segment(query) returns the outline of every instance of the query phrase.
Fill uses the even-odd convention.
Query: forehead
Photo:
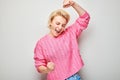
[[[57,22],[61,22],[65,24],[66,23],[66,19],[64,17],[60,16],[55,16],[53,20],[53,21]]]

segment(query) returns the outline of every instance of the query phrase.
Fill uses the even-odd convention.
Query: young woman
[[[39,40],[38,41],[35,47],[34,51],[34,55],[35,65],[38,71],[38,72],[43,73],[47,73],[47,80],[80,80],[80,75],[77,74],[79,70],[83,67],[83,62],[81,58],[78,46],[78,38],[83,30],[86,29],[89,22],[90,17],[88,13],[88,12],[85,11],[79,4],[74,1],[70,0],[64,0],[63,5],[64,8],[71,7],[69,6],[73,7],[78,14],[78,18],[76,19],[74,23],[66,28],[66,26],[70,18],[69,14],[65,11],[61,9],[56,10],[52,12],[48,21],[48,25],[50,30],[50,32]]]

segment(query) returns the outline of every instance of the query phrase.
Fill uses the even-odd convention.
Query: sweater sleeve
[[[78,16],[80,17],[69,27],[70,31],[71,31],[76,34],[76,37],[79,37],[80,33],[87,28],[87,27],[89,23],[90,17],[88,13],[86,11],[82,16]]]
[[[43,51],[42,47],[38,41],[37,43],[34,50],[34,56],[35,66],[38,72],[41,72],[38,70],[39,66],[43,65],[41,66],[46,66],[46,59],[44,58]]]

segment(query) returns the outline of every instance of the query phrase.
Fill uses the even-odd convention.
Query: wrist
[[[73,7],[77,5],[78,4],[74,1],[73,0],[71,6]]]

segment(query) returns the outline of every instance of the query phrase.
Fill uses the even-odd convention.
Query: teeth
[[[60,30],[57,28],[55,28],[55,31],[58,33],[60,33]]]

